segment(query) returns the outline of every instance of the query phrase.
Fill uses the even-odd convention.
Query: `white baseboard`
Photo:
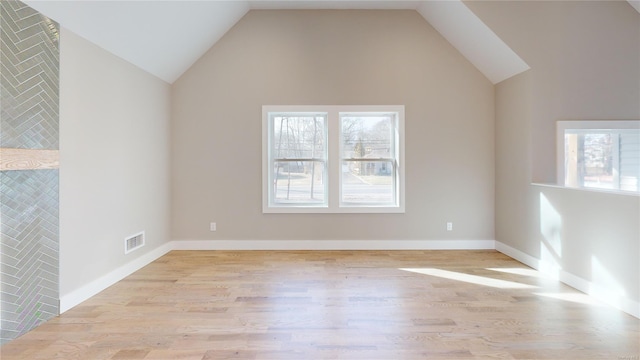
[[[336,240],[176,240],[167,243],[68,294],[61,296],[60,301],[60,313],[63,313],[100,292],[169,252],[173,250],[494,250],[498,251],[570,286],[635,317],[640,319],[640,303],[627,298],[611,299],[608,294],[593,283],[560,269],[549,271],[553,267],[536,258],[498,241],[489,240]]]
[[[367,241],[347,240],[343,241],[337,240],[178,240],[169,242],[91,282],[84,286],[70,293],[60,296],[60,313],[63,313],[93,296],[164,255],[173,250],[465,250],[494,249],[494,240],[379,240]]]
[[[495,249],[495,240],[490,240],[176,240],[172,242],[174,250],[468,250]]]
[[[68,294],[61,296],[60,301],[60,312],[61,314],[95,295],[138,270],[159,258],[172,250],[172,242],[164,244],[157,248],[114,270],[82,287]]]
[[[524,264],[532,268],[537,269],[540,267],[539,260],[527,254],[496,240],[495,245],[495,250],[496,250]]]
[[[557,268],[556,264],[548,264],[538,259],[516,249],[500,242],[496,240],[495,245],[496,250],[539,271],[545,275],[558,280],[567,285],[587,294],[595,299],[633,316],[640,319],[640,303],[632,300],[626,297],[618,297],[612,298],[608,291],[601,286],[592,282],[577,276],[562,269]]]
[[[332,240],[245,240],[179,240],[167,243],[68,294],[61,296],[60,301],[60,313],[63,313],[93,296],[164,255],[173,250],[443,250],[464,249],[468,250],[487,249],[494,249],[494,240],[384,240],[364,241],[348,240],[344,241]]]

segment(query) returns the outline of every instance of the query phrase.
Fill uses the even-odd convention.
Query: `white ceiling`
[[[528,65],[508,46],[461,1],[424,1],[417,10],[435,29],[455,47],[491,81],[495,84],[506,79],[529,69]]]
[[[25,3],[59,23],[64,27],[169,83],[173,82],[210,48],[241,18],[251,9],[414,9],[421,1],[334,1],[287,0],[283,1],[205,0],[188,1],[182,0],[157,0],[153,1],[135,0],[124,1],[110,0],[82,0],[68,1],[46,0],[24,0]]]
[[[26,0],[25,3],[57,22],[63,27],[107,50],[169,83],[173,82],[227,32],[251,8],[247,1],[60,1]]]
[[[73,32],[169,83],[173,83],[241,18],[251,9],[415,9],[492,82],[496,83],[528,69],[528,65],[523,61],[459,0],[440,1],[366,0],[343,1],[339,0],[258,0],[254,1],[236,0],[198,0],[194,1],[176,0],[81,0],[69,1],[47,0],[23,0],[29,5]],[[639,0],[629,0],[632,4]]]

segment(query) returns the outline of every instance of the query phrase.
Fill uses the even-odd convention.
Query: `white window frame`
[[[318,106],[264,105],[262,109],[262,177],[263,213],[405,213],[405,207],[404,116],[404,105],[398,105],[386,106],[382,105],[332,106]],[[327,140],[326,145],[327,155],[325,199],[326,204],[274,204],[271,200],[271,189],[272,177],[270,164],[272,160],[270,152],[270,135],[272,131],[269,113],[327,113]],[[394,204],[341,204],[341,170],[342,166],[341,149],[342,145],[340,115],[345,113],[351,114],[380,113],[396,113],[394,146],[395,145],[394,159],[395,165],[395,194],[396,200]]]
[[[328,146],[326,142],[328,137],[327,133],[328,129],[328,114],[323,111],[270,111],[266,113],[267,118],[262,122],[267,131],[266,140],[263,138],[263,145],[267,144],[266,150],[267,156],[266,166],[267,170],[267,184],[263,191],[267,192],[268,208],[322,208],[328,206],[328,155]],[[324,152],[313,158],[298,158],[294,159],[288,158],[278,158],[272,157],[271,150],[271,135],[274,131],[274,124],[271,119],[277,117],[282,117],[282,115],[294,115],[304,117],[323,117],[325,120],[323,129],[320,130],[324,134],[325,144]],[[303,202],[281,203],[276,203],[274,191],[274,177],[272,163],[275,162],[320,162],[324,164],[323,178],[322,185],[323,183],[324,202]],[[263,153],[265,152],[263,146]]]
[[[588,133],[593,132],[619,134],[622,130],[636,129],[640,129],[640,120],[565,120],[556,122],[556,150],[557,182],[559,186],[571,187],[565,184],[566,173],[565,172],[565,134],[567,130],[578,133]],[[575,188],[593,191],[618,192],[622,194],[633,194],[638,195],[638,192],[616,189],[606,189],[582,186]],[[619,151],[614,151],[613,158],[614,183],[619,182]],[[614,148],[619,149],[618,139],[614,137]]]

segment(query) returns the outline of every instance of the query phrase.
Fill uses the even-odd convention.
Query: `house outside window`
[[[263,106],[263,213],[280,213],[317,212],[322,213],[361,212],[393,213],[404,212],[404,106]]]
[[[640,193],[640,121],[559,121],[557,125],[558,141],[558,183],[567,187],[586,188]]]

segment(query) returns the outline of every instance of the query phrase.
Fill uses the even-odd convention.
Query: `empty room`
[[[578,1],[290,0],[113,1],[1,0],[0,5],[0,359],[611,359],[640,360],[640,2],[636,0]]]

